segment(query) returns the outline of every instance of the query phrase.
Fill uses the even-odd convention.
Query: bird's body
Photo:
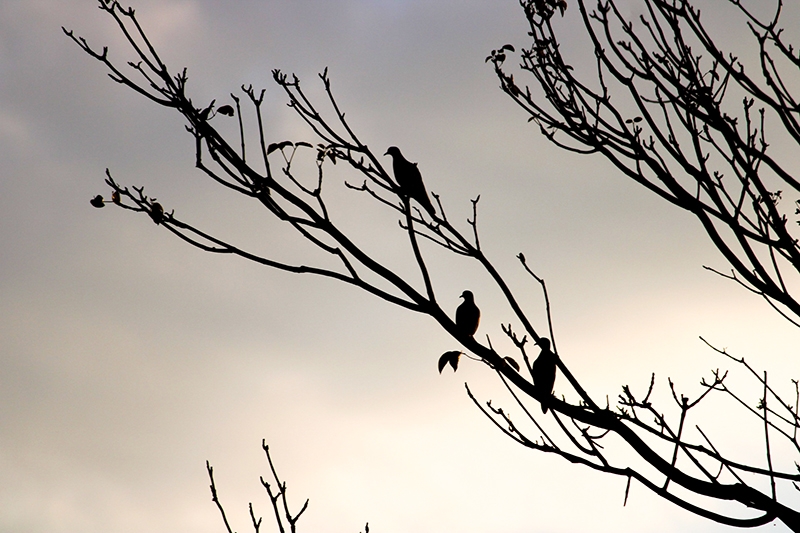
[[[397,147],[393,146],[387,150],[386,155],[391,155],[393,159],[393,171],[402,197],[416,200],[429,214],[433,215],[435,211],[423,183],[421,174],[416,164],[406,160]]]
[[[467,290],[462,293],[461,297],[464,298],[464,302],[456,309],[455,320],[456,324],[463,334],[472,337],[477,330],[480,319],[480,311],[474,302],[474,297],[472,292]]]
[[[542,338],[536,343],[542,348],[540,354],[534,362],[532,366],[531,372],[535,388],[540,391],[543,398],[551,396],[553,389],[556,376],[556,366],[557,356],[551,351],[549,338]],[[542,403],[542,412],[546,413],[548,408],[544,400]]]

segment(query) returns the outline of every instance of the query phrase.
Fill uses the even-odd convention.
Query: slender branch
[[[212,496],[212,500],[216,505],[220,513],[227,532],[229,533],[233,533],[230,526],[226,515],[223,507],[218,497],[214,479],[213,476],[213,468],[207,460],[206,463],[206,467],[210,482],[210,488]]]

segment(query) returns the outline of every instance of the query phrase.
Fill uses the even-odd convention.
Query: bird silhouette
[[[538,389],[542,397],[542,412],[546,413],[548,409],[545,398],[549,398],[552,394],[554,384],[556,375],[556,355],[550,350],[550,339],[542,337],[535,343],[541,347],[541,351],[539,355],[532,365],[531,372],[535,388]]]
[[[391,155],[393,159],[393,168],[394,176],[400,188],[400,195],[405,198],[415,199],[429,214],[434,215],[435,210],[429,198],[423,183],[421,174],[416,163],[412,163],[405,159],[397,146],[393,146],[388,149],[384,155]]]
[[[455,321],[458,328],[466,335],[472,337],[478,329],[480,318],[480,311],[474,302],[474,296],[471,291],[465,290],[460,297],[464,298],[464,302],[457,308],[455,316]]]

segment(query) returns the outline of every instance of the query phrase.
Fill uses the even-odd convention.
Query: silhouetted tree
[[[541,286],[549,323],[535,326],[496,267],[483,252],[478,233],[476,197],[466,229],[451,222],[439,195],[427,206],[427,191],[401,182],[421,174],[404,158],[405,177],[389,175],[379,157],[353,131],[334,97],[327,71],[319,75],[330,108],[326,113],[304,92],[297,77],[273,70],[274,81],[283,89],[293,110],[309,127],[314,141],[267,140],[262,118],[263,93],[242,86],[242,95],[257,121],[256,162],[246,157],[248,143],[240,97],[230,95],[235,106],[196,105],[186,93],[187,73],[169,71],[133,14],[114,1],[100,0],[100,7],[118,23],[137,57],[124,72],[108,55],[65,30],[82,49],[105,65],[112,79],[183,115],[196,142],[196,166],[216,183],[256,202],[320,253],[316,262],[293,264],[247,250],[195,226],[159,204],[140,187],[122,186],[106,171],[114,205],[150,216],[154,222],[193,246],[212,253],[236,255],[277,270],[328,277],[359,288],[400,307],[429,316],[464,349],[447,352],[439,360],[440,372],[448,362],[456,370],[460,355],[467,351],[497,374],[525,418],[513,421],[506,410],[470,397],[501,431],[523,446],[626,479],[637,481],[663,498],[709,520],[745,528],[778,520],[800,532],[800,514],[778,496],[799,487],[800,473],[773,468],[774,440],[781,439],[795,459],[800,453],[797,381],[794,404],[784,401],[762,375],[742,360],[719,350],[751,375],[763,392],[757,406],[751,406],[726,383],[726,373],[713,372],[700,396],[690,400],[669,383],[678,414],[670,417],[651,403],[655,375],[643,397],[625,385],[616,406],[598,404],[584,389],[557,352],[545,283],[519,254],[520,266]],[[489,55],[504,91],[523,107],[555,144],[580,153],[602,153],[626,174],[667,200],[694,213],[733,269],[729,277],[761,295],[791,321],[800,320],[800,305],[791,294],[786,272],[799,273],[800,253],[776,183],[795,192],[800,188],[785,166],[767,154],[764,126],[770,113],[793,141],[800,141],[797,104],[780,70],[800,66],[796,51],[782,41],[777,17],[764,24],[736,0],[730,0],[752,30],[761,58],[761,81],[754,80],[736,58],[716,48],[693,6],[683,1],[642,0],[646,13],[636,24],[626,21],[614,1],[602,2],[591,13],[580,0],[576,4],[597,56],[597,71],[590,81],[582,80],[561,54],[553,15],[568,8],[564,1],[528,0],[520,3],[531,26],[532,46],[522,51],[522,70],[536,78],[541,91],[522,86],[502,67],[515,48],[507,44]],[[420,240],[477,263],[502,293],[511,317],[501,328],[516,347],[526,369],[474,336],[478,309],[468,323],[453,320],[453,302],[440,302]],[[390,217],[398,217],[417,273],[403,276],[378,253],[369,251],[337,223],[322,191],[326,172],[338,161],[361,183],[345,182],[350,189],[377,202]],[[762,423],[767,468],[736,462],[697,425],[697,433],[686,430],[689,411],[713,393],[726,396]],[[551,360],[568,382],[573,401],[551,395]],[[228,139],[216,125],[216,114],[238,117],[238,135]],[[541,347],[544,358],[535,370],[525,350],[530,339]],[[297,173],[297,157],[313,158],[317,168],[311,177]],[[745,95],[738,119],[726,106],[731,94]],[[714,503],[737,502],[744,511],[718,512]],[[548,416],[534,416],[530,405],[539,403]],[[94,198],[91,205],[104,206],[103,199]]]
[[[780,205],[783,196],[800,194],[800,181],[792,175],[792,164],[769,152],[765,129],[769,127],[782,143],[800,144],[800,107],[797,88],[800,54],[782,38],[780,20],[782,1],[762,21],[739,0],[714,3],[715,14],[728,4],[745,18],[739,31],[750,32],[760,64],[746,66],[737,56],[718,47],[701,19],[700,10],[686,0],[638,0],[645,13],[636,20],[627,20],[616,0],[602,0],[590,11],[585,0],[575,1],[592,47],[581,55],[596,58],[595,72],[577,72],[561,52],[559,34],[552,19],[556,8],[549,1],[521,1],[530,28],[533,44],[522,51],[520,68],[535,78],[537,88],[520,85],[503,67],[510,46],[495,51],[486,59],[493,63],[503,90],[528,113],[547,138],[563,149],[584,154],[601,153],[623,173],[672,204],[693,213],[733,269],[727,276],[759,295],[795,324],[800,318],[800,304],[791,291],[792,281],[800,272],[797,219],[800,209],[800,200]],[[747,2],[753,10],[764,11],[765,2]]]
[[[262,439],[262,448],[266,457],[271,475],[266,480],[262,475],[259,481],[265,490],[270,501],[274,519],[280,533],[285,533],[288,525],[289,532],[296,533],[297,529],[297,522],[308,507],[309,502],[308,498],[299,510],[294,514],[290,511],[287,496],[287,484],[278,475],[272,459],[268,445]],[[213,474],[213,468],[207,460],[206,467],[209,478],[212,500],[216,505],[220,514],[227,532],[234,533],[229,523],[226,512],[219,498]],[[255,533],[259,533],[264,517],[257,517],[251,502],[248,507],[250,519]],[[369,526],[367,522],[364,533],[369,533]]]

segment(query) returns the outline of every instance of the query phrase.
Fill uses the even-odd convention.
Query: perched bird
[[[531,372],[535,388],[538,389],[543,397],[551,397],[556,375],[556,355],[550,350],[550,339],[542,337],[535,343],[541,347],[541,351],[539,355],[532,365]],[[542,412],[546,413],[548,408],[544,400],[542,403]]]
[[[414,199],[431,215],[435,215],[435,210],[429,198],[423,183],[421,174],[416,163],[412,163],[405,159],[398,148],[394,145],[388,149],[384,155],[391,155],[393,158],[393,168],[394,176],[400,188],[401,197]]]
[[[464,298],[464,302],[456,309],[455,320],[456,324],[461,331],[466,335],[472,337],[478,329],[480,318],[480,311],[474,302],[474,297],[472,291],[466,290],[459,297]]]

